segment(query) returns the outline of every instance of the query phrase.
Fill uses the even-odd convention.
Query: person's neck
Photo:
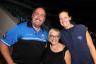
[[[60,44],[58,43],[56,44],[51,45],[53,44],[49,45],[52,47],[56,47]]]
[[[37,27],[33,25],[33,27],[37,32],[40,31],[41,27]]]
[[[69,25],[65,27],[65,29],[69,29],[73,27],[74,25],[73,24],[69,24]]]
[[[50,47],[51,51],[56,53],[62,51],[64,47],[61,43],[56,43],[58,44],[50,45]]]

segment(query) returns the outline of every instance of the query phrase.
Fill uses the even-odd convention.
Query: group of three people
[[[8,31],[6,33],[4,37],[0,41],[0,50],[5,59],[7,63],[8,64],[94,64],[92,63],[96,64],[96,50],[94,46],[91,38],[88,32],[88,31],[84,25],[75,25],[71,23],[71,16],[70,16],[68,11],[61,11],[59,14],[60,23],[64,28],[64,29],[60,31],[57,29],[53,28],[49,30],[49,35],[48,33],[44,27],[42,25],[44,22],[46,18],[46,13],[44,9],[45,8],[39,7],[33,11],[32,17],[32,21],[28,22],[26,22],[19,24],[12,28]]]

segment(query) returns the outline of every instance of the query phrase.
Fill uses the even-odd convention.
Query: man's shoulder
[[[42,26],[42,28],[41,26],[42,30],[47,32],[49,30],[45,29],[47,28]]]
[[[8,31],[13,31],[11,30],[15,31],[13,30],[18,30],[22,28],[26,27],[27,23],[28,22],[25,22],[18,24],[15,26],[9,29]]]
[[[18,24],[16,25],[18,26],[27,26],[27,22],[23,22]]]

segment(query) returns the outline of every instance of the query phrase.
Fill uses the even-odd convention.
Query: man
[[[94,46],[91,38],[88,31],[84,25],[76,25],[72,24],[71,19],[71,17],[68,11],[63,11],[59,13],[59,17],[61,26],[65,27],[64,28],[61,32],[61,39],[67,47],[68,47],[72,57],[72,64],[93,64],[92,62],[92,58],[93,58],[94,64],[95,64],[96,64],[96,50]]]
[[[14,63],[21,64],[40,64],[41,59],[43,52],[44,51],[47,40],[47,33],[45,29],[45,28],[42,27],[42,23],[43,24],[45,20],[46,14],[45,10],[41,7],[36,8],[33,12],[32,17],[32,21],[30,22],[25,22],[18,25],[11,29],[7,32],[5,37],[2,39],[1,40],[1,51],[4,57],[7,62],[7,64],[16,64]],[[12,47],[12,55],[11,55],[9,47]]]

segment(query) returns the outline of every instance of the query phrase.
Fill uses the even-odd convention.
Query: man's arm
[[[88,31],[86,33],[87,44],[89,48],[91,55],[94,61],[94,64],[96,64],[96,50],[91,37]]]
[[[15,64],[11,56],[9,49],[9,47],[5,44],[1,42],[0,41],[1,52],[7,63],[8,64]]]

